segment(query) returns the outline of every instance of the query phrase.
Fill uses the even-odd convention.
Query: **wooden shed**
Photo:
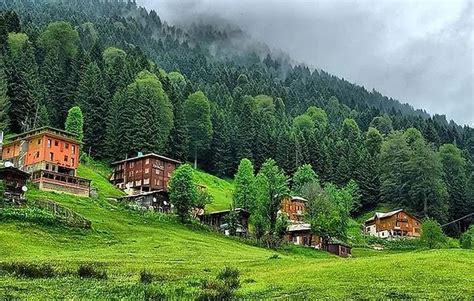
[[[223,210],[206,214],[199,217],[202,223],[206,224],[218,231],[221,231],[228,234],[226,220],[227,215],[230,213],[230,210]],[[250,213],[244,209],[240,208],[236,208],[235,210],[238,214],[238,220],[237,235],[243,236],[248,233],[248,220],[250,216]]]
[[[325,248],[328,252],[337,255],[341,257],[348,257],[352,256],[351,249],[353,248],[347,244],[343,242],[335,240],[331,240],[333,241],[328,242]]]
[[[5,192],[3,197],[7,200],[14,203],[18,203],[24,201],[25,199],[24,195],[26,191],[26,185],[27,181],[30,177],[30,174],[19,169],[12,167],[4,167],[0,169],[0,178],[3,182],[5,187]]]

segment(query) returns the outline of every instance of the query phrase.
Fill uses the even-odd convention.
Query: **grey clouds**
[[[166,1],[138,0],[139,4],[149,9],[155,9],[162,19],[170,23],[186,23],[206,19],[223,19],[242,28],[256,39],[266,43],[271,47],[289,53],[294,60],[318,68],[370,89],[374,88],[384,94],[427,111],[431,114],[446,114],[448,119],[453,119],[458,123],[474,126],[474,76],[473,53],[474,36],[473,29],[473,3],[469,0],[424,1],[394,0],[383,1],[365,0],[316,1],[222,0],[204,0]]]

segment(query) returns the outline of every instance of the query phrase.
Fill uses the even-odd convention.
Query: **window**
[[[146,159],[145,164],[149,164],[149,159]]]
[[[71,146],[72,150],[72,154],[75,154],[76,149],[75,151],[75,145],[73,145]]]
[[[38,139],[38,145],[42,144],[41,143],[41,139]]]
[[[50,160],[53,161],[54,159],[54,153],[51,152],[50,155]]]
[[[64,161],[67,162],[68,162],[68,157],[66,154],[64,157]]]
[[[7,148],[7,154],[10,153],[10,148]]]
[[[67,143],[65,143],[65,149],[69,149],[69,144]]]
[[[149,172],[149,168],[146,168],[145,170],[145,174],[148,174]]]
[[[52,143],[51,139],[48,139],[47,142],[47,147],[50,148],[51,148],[51,143]]]
[[[49,170],[49,164],[46,164],[46,170]]]
[[[39,158],[40,154],[39,150],[37,153],[36,151],[35,157],[38,158]]]
[[[74,167],[75,163],[75,159],[73,158],[71,158],[71,163]]]
[[[59,144],[59,143],[56,139],[55,141],[55,146],[58,146]]]

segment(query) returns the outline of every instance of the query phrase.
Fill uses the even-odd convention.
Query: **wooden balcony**
[[[31,178],[31,182],[39,184],[39,189],[46,191],[54,191],[66,193],[76,195],[90,197],[90,180],[66,174],[55,172],[43,170],[39,170],[32,173]]]

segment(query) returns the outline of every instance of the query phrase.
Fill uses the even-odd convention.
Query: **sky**
[[[474,9],[472,0],[361,0],[357,1],[345,0],[302,1],[295,0],[138,0],[139,4],[151,9],[155,9],[162,19],[172,24],[210,19],[225,20],[240,27],[256,39],[264,42],[274,49],[285,51],[296,61],[328,72],[370,89],[374,88],[383,94],[427,111],[431,114],[445,114],[458,123],[474,126],[474,66],[473,62],[474,26]]]

